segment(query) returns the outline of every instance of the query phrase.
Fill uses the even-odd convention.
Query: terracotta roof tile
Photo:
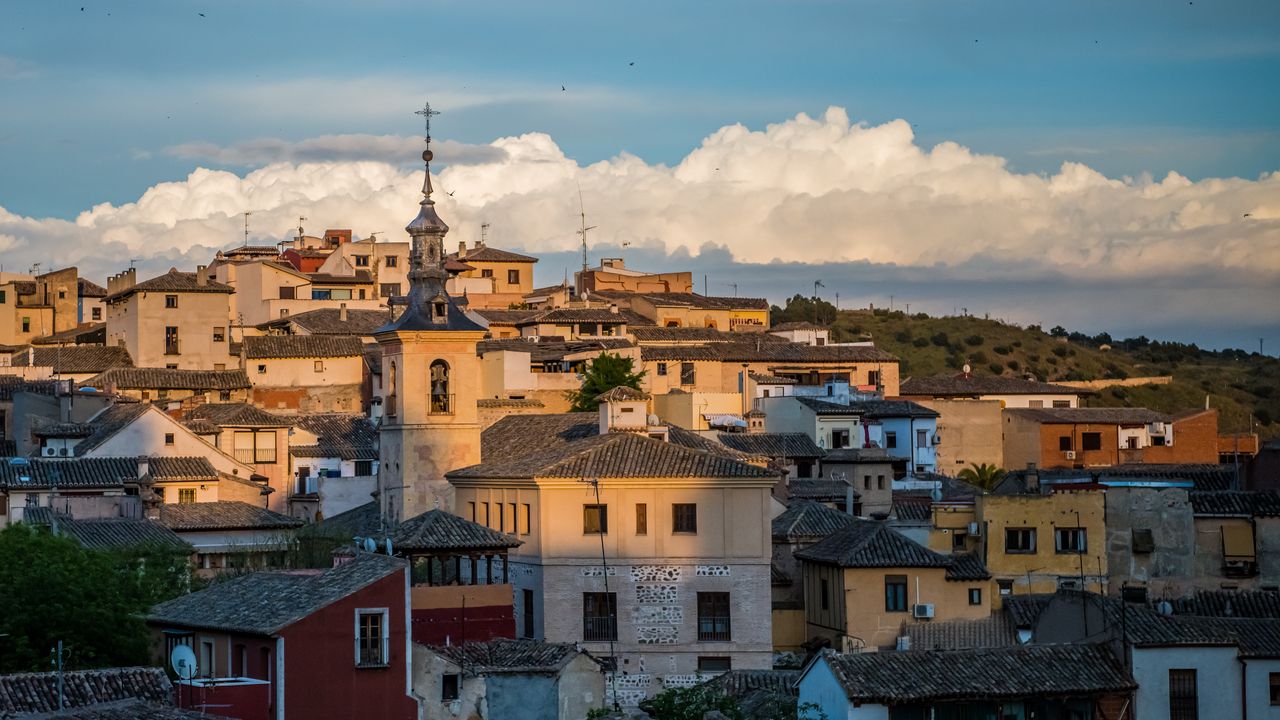
[[[1170,422],[1171,415],[1143,408],[1008,408],[1004,412],[1037,422],[1049,424],[1077,423],[1082,424],[1144,424],[1158,422]]]
[[[520,546],[523,541],[439,509],[433,509],[400,523],[391,533],[393,549],[409,551],[480,549],[491,550],[503,550]]]
[[[782,541],[812,540],[818,538],[824,538],[852,524],[855,520],[853,516],[812,500],[799,500],[791,503],[787,510],[772,520],[772,537],[775,542]]]
[[[78,345],[61,347],[34,347],[31,353],[24,351],[18,351],[11,356],[12,365],[16,367],[36,366],[41,367],[53,367],[55,372],[75,374],[88,373],[99,373],[112,368],[123,367],[133,367],[133,360],[126,348],[117,346]]]
[[[970,620],[903,622],[901,634],[910,638],[910,650],[951,650],[1008,647],[1019,646],[1016,627],[1010,615],[1002,611],[985,618]]]
[[[951,559],[927,548],[899,533],[880,521],[856,519],[853,523],[812,546],[796,552],[795,557],[808,561],[847,567],[874,568],[919,567],[925,568],[936,567],[945,568],[951,566]]]
[[[183,416],[184,425],[198,420],[212,423],[221,427],[288,427],[294,424],[293,420],[277,416],[262,410],[248,403],[207,403],[195,406]]]
[[[488,642],[441,646],[432,646],[431,650],[461,667],[469,675],[514,674],[536,674],[557,673],[578,655],[586,652],[571,643],[552,643],[526,639],[496,639]]]
[[[291,315],[289,317],[271,321],[262,325],[272,326],[293,324],[304,330],[310,335],[337,335],[370,336],[379,328],[387,324],[392,319],[388,310],[346,309],[347,320],[340,320],[340,310],[333,308],[321,308]]]
[[[378,460],[378,432],[365,416],[357,414],[333,413],[299,415],[294,420],[295,426],[317,436],[317,443],[310,445],[291,445],[289,452],[295,457],[334,457],[346,460]]]
[[[526,263],[535,263],[539,260],[534,257],[496,248],[486,246],[468,250],[460,258],[458,253],[451,253],[446,257],[468,263],[479,262],[503,262]]]
[[[197,281],[196,272],[181,272],[172,268],[168,273],[137,283],[131,287],[105,296],[105,302],[113,302],[139,292],[200,293],[216,293],[231,294],[236,290],[230,286],[215,281],[209,280],[202,284]]]
[[[747,454],[775,458],[821,458],[825,452],[805,433],[722,433],[717,436],[720,442],[729,447]]]
[[[641,351],[643,360],[670,360],[737,362],[790,362],[844,364],[867,362],[895,363],[899,360],[891,354],[874,347],[858,346],[853,347],[813,346],[795,343],[763,341],[757,344],[752,342],[711,343],[704,345],[643,345]]]
[[[168,703],[173,701],[173,685],[161,667],[124,667],[62,672],[63,697],[66,708],[78,708],[123,700],[138,700],[157,703]],[[0,675],[0,715],[6,716],[56,712],[58,708],[58,672]]]
[[[124,389],[158,389],[204,391],[246,389],[252,387],[244,370],[193,370],[150,368],[113,368],[83,381],[80,385],[103,389],[109,388]]]
[[[356,335],[268,335],[245,337],[243,341],[245,359],[315,358],[350,357],[363,355],[363,341]]]
[[[160,506],[158,522],[176,532],[207,530],[255,529],[285,529],[300,527],[304,522],[261,507],[239,501],[209,502],[183,504],[167,503]]]

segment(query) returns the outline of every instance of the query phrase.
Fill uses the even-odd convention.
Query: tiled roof
[[[910,650],[952,650],[1019,646],[1016,627],[1010,615],[1003,612],[997,612],[988,617],[974,620],[931,621],[925,622],[903,622],[901,635],[910,637]]]
[[[603,403],[608,402],[647,401],[651,396],[644,391],[626,386],[617,386],[597,396],[596,400]]]
[[[43,438],[85,438],[90,436],[94,430],[93,426],[86,423],[66,422],[58,422],[42,416],[31,416],[29,425],[33,436]]]
[[[599,414],[590,412],[526,415],[510,415],[502,418],[482,432],[482,462],[495,462],[502,459],[515,459],[549,450],[557,450],[566,443],[599,435]]]
[[[451,253],[447,257],[461,260],[468,263],[477,262],[504,262],[535,263],[539,260],[534,257],[496,248],[486,246],[467,250],[460,258],[458,253]]]
[[[6,462],[0,464],[0,486],[16,489],[25,488],[44,489],[56,484],[60,488],[118,488],[127,482],[134,482],[137,478],[137,461],[131,458],[77,458],[57,459],[29,458],[26,466],[16,466]],[[30,478],[25,483],[23,477]]]
[[[822,655],[849,699],[856,702],[895,705],[932,701],[977,699],[981,700],[1080,696],[1133,691],[1137,685],[1117,659],[1103,645],[1027,645],[1015,647],[944,651],[881,652],[840,655],[830,653]]]
[[[588,477],[611,478],[625,477],[738,478],[775,478],[773,472],[726,456],[690,449],[668,442],[630,433],[611,433],[589,437],[514,460],[505,458],[455,470],[445,475],[450,478],[579,478]]]
[[[486,320],[490,326],[515,326],[532,317],[542,314],[542,310],[500,309],[478,308],[474,311]]]
[[[895,363],[899,360],[891,354],[874,347],[861,346],[849,347],[827,346],[813,346],[795,343],[762,341],[752,342],[711,343],[704,345],[642,345],[642,358],[647,361],[677,360],[735,362],[790,362],[840,364],[867,362]]]
[[[1195,515],[1200,516],[1274,517],[1280,516],[1280,491],[1194,491],[1187,493]]]
[[[105,322],[81,324],[74,328],[32,339],[31,344],[36,346],[45,345],[63,345],[67,344],[82,345],[105,345],[106,335],[106,326]]]
[[[1171,601],[1175,614],[1217,617],[1256,618],[1280,619],[1280,592],[1272,591],[1218,591],[1201,591],[1192,596]]]
[[[104,519],[71,519],[59,521],[59,532],[73,538],[86,548],[95,550],[123,548],[139,546],[155,546],[187,553],[192,552],[192,546],[167,527],[149,520],[138,518],[108,518]]]
[[[1004,611],[1009,614],[1016,627],[1023,628],[1029,628],[1034,626],[1040,615],[1048,606],[1054,597],[1054,593],[1048,594],[1012,595],[1003,598],[1002,604]]]
[[[519,325],[528,325],[542,323],[558,324],[575,323],[584,323],[623,324],[627,322],[625,316],[605,308],[558,308],[536,314],[517,323]]]
[[[390,321],[390,313],[386,310],[346,309],[347,321],[340,320],[340,309],[324,308],[296,314],[280,320],[271,321],[270,325],[291,323],[304,330],[311,335],[337,335],[370,336],[378,329]]]
[[[252,387],[244,370],[196,370],[149,368],[113,368],[83,381],[80,385],[101,389],[111,387],[122,389],[161,389],[203,391],[244,389]]]
[[[828,328],[806,321],[794,321],[779,324],[771,327],[769,332],[783,332],[805,330],[825,330]]]
[[[796,552],[795,557],[808,561],[857,568],[935,567],[946,568],[951,565],[951,559],[927,548],[897,532],[882,521],[855,519],[853,523],[812,546]]]
[[[30,720],[216,720],[219,716],[158,703],[151,703],[135,700],[123,700],[43,714],[27,716]]]
[[[1052,481],[1070,481],[1091,482],[1108,481],[1186,481],[1194,484],[1194,489],[1208,491],[1232,489],[1235,479],[1235,471],[1232,465],[1213,463],[1209,464],[1128,464],[1097,468],[1077,469],[1038,469],[1037,473],[1042,485]],[[1000,494],[1025,492],[1026,469],[1008,471],[1004,480],[994,491]]]
[[[791,479],[787,486],[788,497],[792,499],[807,499],[822,502],[842,502],[846,500],[848,492],[851,486],[843,480],[827,479]],[[855,499],[861,496],[855,490],[854,495]]]
[[[569,355],[633,347],[625,337],[570,341],[550,341],[544,338],[536,342],[521,338],[508,338],[484,340],[477,344],[477,354],[482,355],[489,352],[500,351],[530,352],[530,362],[536,363],[559,362]]]
[[[99,285],[82,277],[77,278],[78,288],[78,295],[82,297],[101,298],[106,296],[106,289]]]
[[[772,537],[775,542],[785,541],[810,540],[827,537],[853,523],[855,519],[852,515],[811,500],[799,500],[791,503],[787,510],[772,520]]]
[[[185,504],[166,503],[160,506],[158,522],[177,532],[209,530],[256,529],[286,529],[301,526],[303,521],[241,501],[219,501]]]
[[[816,416],[838,416],[861,415],[863,411],[850,405],[843,404],[806,396],[790,396],[796,401],[813,411]]]
[[[94,449],[136,420],[150,410],[152,406],[144,403],[126,402],[117,402],[105,408],[89,419],[88,423],[93,429],[93,433],[75,446],[74,450],[77,455],[83,455]]]
[[[184,424],[194,421],[206,421],[222,427],[287,427],[292,425],[295,421],[273,415],[247,403],[205,403],[195,407],[186,413],[183,419]]]
[[[557,673],[583,651],[571,643],[552,643],[526,639],[495,639],[488,642],[477,642],[439,646],[431,646],[431,650],[463,668],[468,675],[550,673]]]
[[[824,452],[806,433],[728,433],[722,432],[717,435],[719,441],[729,447],[744,453],[774,458],[818,458],[823,456]]]
[[[124,667],[73,671],[63,671],[62,678],[64,708],[77,708],[123,700],[140,700],[157,703],[167,703],[173,701],[173,685],[161,667]],[[58,711],[58,672],[0,675],[0,716],[52,713]]]
[[[369,270],[355,270],[354,274],[350,275],[336,274],[315,272],[306,274],[313,284],[320,285],[347,285],[372,284],[373,278]]]
[[[694,327],[662,327],[647,325],[629,326],[627,332],[640,343],[689,343],[728,342],[740,343],[745,342],[743,334],[724,331],[712,328]],[[784,343],[788,342],[785,338],[764,334],[753,334],[749,340],[754,343],[758,339],[762,342],[773,342]]]
[[[1012,377],[964,374],[913,378],[902,381],[899,394],[903,396],[949,397],[958,396],[971,397],[985,395],[1090,395],[1097,394],[1090,390]]]
[[[949,556],[951,561],[947,574],[947,580],[954,581],[973,581],[990,579],[991,575],[982,560],[975,554],[962,553]]]
[[[695,293],[637,293],[637,297],[641,297],[659,307],[683,307],[705,309],[740,310],[746,309],[755,310],[769,310],[769,304],[767,300],[762,298],[747,298],[699,295]]]
[[[518,399],[508,398],[482,398],[477,401],[477,408],[545,408],[544,402],[531,398]]]
[[[5,402],[12,401],[14,394],[20,392],[31,392],[46,395],[53,395],[63,381],[51,380],[29,380],[17,375],[0,375],[0,400]]]
[[[378,432],[365,416],[357,414],[333,413],[299,415],[294,421],[296,426],[317,436],[317,443],[313,445],[294,445],[288,451],[295,457],[335,457],[347,460],[378,460]]]
[[[878,447],[860,448],[849,447],[827,450],[823,458],[824,466],[833,463],[875,463],[879,464],[890,463],[891,459],[886,450]]]
[[[703,683],[704,687],[713,688],[737,700],[737,704],[743,718],[765,718],[788,717],[794,712],[799,691],[795,684],[801,673],[797,670],[772,669],[768,670],[740,670],[725,672]]]
[[[267,335],[245,337],[243,341],[243,349],[246,359],[314,358],[350,357],[362,355],[363,343],[358,335]]]
[[[52,367],[56,373],[72,374],[99,373],[112,368],[125,367],[133,367],[133,360],[125,347],[113,346],[78,345],[79,346],[33,347],[30,355],[26,350],[13,353],[11,362],[14,367],[36,366],[41,367]]]
[[[764,374],[751,372],[749,375],[750,379],[758,384],[771,385],[793,385],[798,382],[793,378],[775,376]]]
[[[372,501],[343,512],[303,526],[297,532],[298,537],[321,537],[336,538],[348,541],[357,536],[368,537],[383,537],[387,533],[377,501]]]
[[[941,415],[936,411],[908,400],[863,400],[850,402],[850,406],[860,411],[864,417],[872,419],[895,418],[936,418]]]
[[[391,533],[393,549],[426,551],[431,550],[485,549],[503,550],[520,546],[522,541],[474,522],[470,521],[437,508],[426,512],[400,523]]]
[[[105,296],[106,302],[112,302],[138,292],[203,293],[220,293],[231,294],[236,291],[233,287],[211,280],[207,280],[202,284],[197,281],[196,273],[190,272],[181,272],[171,268],[168,273],[137,283],[130,287]]]
[[[1023,418],[1041,423],[1054,424],[1072,423],[1079,424],[1145,424],[1157,422],[1170,422],[1171,415],[1143,408],[1011,408],[1004,411]]]
[[[154,606],[147,618],[152,625],[204,628],[260,635],[272,635],[317,611],[354,593],[359,590],[392,574],[405,572],[404,561],[382,555],[362,554],[325,571],[296,571],[260,572],[231,579]]]
[[[219,476],[209,459],[203,456],[155,456],[147,459],[148,467],[148,473],[153,480],[160,482],[186,480],[216,480]]]
[[[891,510],[891,515],[899,520],[912,521],[927,521],[932,519],[932,503],[931,498],[924,496],[909,495],[897,493],[893,493],[893,498]]]

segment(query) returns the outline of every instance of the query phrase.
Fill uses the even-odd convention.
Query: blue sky
[[[1273,0],[991,1],[987,0],[602,2],[110,2],[50,0],[6,3],[0,33],[0,267],[77,263],[98,280],[137,257],[145,273],[205,261],[215,249],[238,243],[239,211],[252,208],[258,241],[279,240],[299,214],[357,234],[393,229],[412,215],[416,150],[400,152],[420,126],[412,112],[428,96],[436,108],[440,183],[461,191],[442,206],[458,239],[473,240],[480,222],[491,221],[507,246],[539,253],[538,282],[557,281],[571,263],[577,186],[583,186],[599,229],[595,254],[634,253],[638,262],[683,266],[740,283],[776,301],[820,278],[849,302],[886,304],[890,293],[935,314],[963,306],[1020,321],[1255,348],[1258,335],[1279,349],[1280,221],[1280,31],[1280,3]],[[843,147],[823,155],[826,138]],[[753,133],[723,132],[738,123]]]

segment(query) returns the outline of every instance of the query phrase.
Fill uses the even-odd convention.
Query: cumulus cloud
[[[0,54],[0,79],[28,79],[38,75],[37,67],[34,63],[20,58],[16,58],[11,56]]]
[[[831,108],[818,118],[802,114],[758,132],[736,124],[714,132],[675,166],[655,165],[627,153],[583,167],[566,156],[551,137],[537,133],[497,139],[467,161],[444,166],[436,179],[440,211],[453,228],[449,241],[476,239],[482,222],[490,223],[493,243],[543,253],[570,252],[576,247],[580,186],[595,244],[693,260],[709,247],[766,272],[773,266],[793,274],[810,264],[837,263],[823,278],[829,288],[886,277],[922,287],[948,282],[1011,288],[1008,307],[1020,305],[1017,293],[1036,293],[1036,282],[1094,288],[1082,303],[1101,316],[1204,317],[1203,288],[1228,288],[1252,301],[1231,305],[1232,321],[1270,323],[1280,295],[1280,173],[1252,179],[1109,178],[1082,163],[1069,162],[1047,175],[1013,172],[1005,160],[946,141],[927,149],[917,144],[909,123],[899,120],[877,125],[852,123],[843,109]],[[96,276],[119,270],[133,257],[152,270],[206,261],[214,250],[241,243],[241,213],[249,209],[256,241],[271,242],[288,237],[302,215],[310,230],[347,226],[359,236],[382,230],[392,239],[414,214],[421,171],[402,162],[421,148],[412,137],[329,136],[296,143],[257,141],[225,148],[188,148],[180,152],[230,166],[274,160],[244,174],[200,168],[182,180],[157,184],[131,204],[95,206],[71,221],[20,217],[0,209],[0,238],[12,238],[3,255],[15,266],[37,262],[77,263]],[[1106,304],[1106,288],[1124,286],[1127,298],[1142,288],[1171,288],[1156,306]],[[540,268],[544,281],[559,280],[561,268]],[[869,272],[833,278],[843,268],[870,268]]]
[[[279,162],[296,163],[358,161],[375,161],[398,165],[414,159],[423,150],[422,138],[390,135],[343,134],[321,136],[294,142],[273,138],[260,138],[224,146],[208,142],[191,142],[165,148],[165,153],[175,157],[209,162],[219,165],[241,167],[259,167]],[[491,145],[473,145],[448,140],[434,143],[433,150],[441,165],[456,164],[499,163],[505,159],[503,150]]]

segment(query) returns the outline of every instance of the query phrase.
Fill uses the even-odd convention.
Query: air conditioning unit
[[[896,649],[899,651],[909,651],[911,648],[911,637],[906,635],[897,637],[896,642]]]
[[[932,619],[935,615],[935,608],[933,604],[914,604],[912,610],[912,614],[915,619]]]
[[[1076,460],[1076,451],[1072,450],[1068,450],[1064,452],[1065,459],[1070,460]]]
[[[42,449],[42,455],[45,457],[57,457],[57,449],[51,446],[47,446]]]
[[[972,537],[981,537],[982,524],[978,522],[970,522],[968,525],[968,534]]]

